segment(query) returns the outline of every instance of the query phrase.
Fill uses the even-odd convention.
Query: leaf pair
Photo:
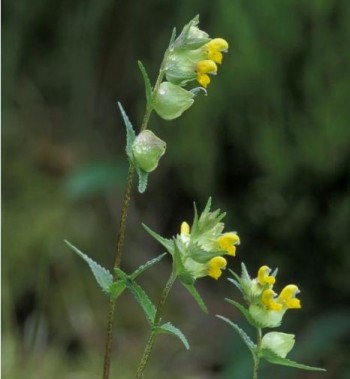
[[[186,348],[189,349],[189,344],[183,333],[177,328],[169,322],[163,324],[158,326],[154,325],[155,316],[156,312],[156,308],[149,298],[145,291],[136,283],[135,279],[142,273],[160,261],[166,254],[166,252],[142,265],[129,275],[119,268],[115,268],[115,273],[118,280],[114,280],[112,274],[106,269],[100,265],[69,242],[65,241],[68,246],[88,264],[97,282],[105,294],[115,300],[123,293],[126,288],[131,292],[141,307],[150,326],[152,328],[156,327],[158,333],[162,333],[171,334],[179,338]]]

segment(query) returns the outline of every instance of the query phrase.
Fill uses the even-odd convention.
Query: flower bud
[[[252,304],[249,308],[249,312],[254,321],[263,328],[270,327],[268,328],[273,328],[279,326],[285,313],[285,310],[268,310],[259,305]]]
[[[288,353],[290,352],[294,345],[295,341],[295,337],[293,334],[289,334],[278,332],[269,332],[263,336],[261,346],[262,349],[268,349],[272,351],[281,358],[285,358]]]
[[[151,172],[155,170],[158,165],[159,161],[161,157],[165,152],[166,148],[166,143],[157,137],[152,131],[148,130],[144,130],[138,135],[132,145],[132,152],[134,160],[135,165],[146,172]]]
[[[194,100],[193,99],[194,95],[192,92],[188,91],[177,85],[175,85],[169,82],[162,82],[155,96],[153,105],[154,109],[158,114],[161,117],[166,120],[170,120],[174,119],[178,117],[193,104]]]

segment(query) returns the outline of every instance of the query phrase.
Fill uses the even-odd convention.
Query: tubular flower
[[[226,268],[227,264],[227,263],[226,259],[221,256],[219,256],[212,258],[208,263],[208,276],[209,276],[217,280],[222,274],[222,270]]]
[[[221,64],[222,62],[223,56],[222,52],[227,52],[228,50],[229,45],[228,45],[227,41],[221,38],[217,38],[213,39],[205,45],[207,52],[208,58],[216,63]]]
[[[196,72],[197,70],[197,81],[205,88],[207,87],[210,82],[210,77],[206,74],[216,74],[217,72],[217,66],[215,62],[211,60],[207,59],[208,60],[202,60],[197,63]]]
[[[268,311],[269,310],[278,311],[282,310],[282,304],[278,303],[275,298],[276,294],[272,289],[267,289],[265,290],[264,290],[261,296],[262,302]]]
[[[236,248],[235,244],[239,244],[240,240],[237,234],[233,232],[228,232],[219,237],[217,241],[219,245],[220,249],[226,251],[228,255],[235,256],[236,252]]]
[[[295,297],[300,291],[298,287],[296,285],[290,284],[283,288],[283,289],[278,297],[278,299],[286,308],[291,309],[300,309],[301,305],[300,300]]]
[[[258,271],[257,280],[259,284],[263,286],[266,285],[273,285],[275,282],[275,277],[269,275],[271,271],[271,270],[268,266],[264,265],[263,267],[262,265]]]

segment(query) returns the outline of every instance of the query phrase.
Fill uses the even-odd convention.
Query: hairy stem
[[[253,375],[253,379],[258,379],[258,372],[260,360],[260,352],[262,336],[262,330],[259,328],[257,328],[257,346],[255,355],[253,357],[254,362]]]
[[[123,200],[119,227],[116,245],[116,252],[114,268],[120,267],[122,258],[124,244],[126,224],[128,212],[131,196],[131,192],[135,169],[134,165],[130,161],[128,175],[126,181],[126,187]],[[109,379],[110,375],[110,367],[112,347],[114,315],[116,303],[114,299],[110,299],[108,316],[107,327],[107,334],[105,348],[103,370],[103,374],[102,379]],[[165,53],[155,85],[153,89],[153,96],[156,94],[165,74],[164,69],[167,56],[168,56],[169,50],[167,49]],[[140,128],[140,132],[147,129],[150,117],[153,109],[152,104],[147,104],[146,110]],[[114,281],[118,280],[114,272],[114,274]]]
[[[145,368],[151,354],[155,341],[158,327],[160,326],[161,318],[166,300],[171,289],[176,279],[176,275],[173,271],[169,277],[168,281],[163,290],[158,304],[153,326],[151,332],[150,336],[144,350],[144,352],[139,365],[136,376],[137,379],[141,379],[143,375]]]

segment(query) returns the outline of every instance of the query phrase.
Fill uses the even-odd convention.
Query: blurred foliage
[[[124,127],[115,102],[121,101],[135,126],[140,121],[145,105],[143,84],[135,61],[141,59],[154,80],[173,25],[179,29],[195,15],[200,14],[202,27],[214,37],[222,36],[230,42],[230,51],[209,88],[207,97],[199,95],[194,106],[179,119],[167,123],[152,115],[151,127],[169,146],[158,170],[151,174],[146,195],[135,194],[130,216],[124,265],[129,270],[161,252],[140,227],[141,220],[163,235],[174,235],[182,220],[191,215],[193,199],[201,208],[211,194],[215,205],[228,212],[227,225],[238,230],[242,240],[235,266],[243,259],[251,272],[264,262],[272,267],[278,266],[284,282],[296,282],[302,289],[303,310],[290,316],[290,332],[302,331],[297,336],[304,362],[328,368],[325,378],[346,378],[346,348],[349,344],[346,305],[349,301],[350,159],[350,49],[350,3],[346,0],[279,1],[275,0],[153,1],[79,0],[75,1],[7,0],[2,3],[2,125],[3,265],[2,269],[3,313],[3,373],[5,378],[40,377],[94,378],[100,375],[107,305],[85,267],[62,243],[66,237],[106,267],[112,264],[126,162]],[[187,354],[178,343],[160,339],[157,353],[163,357],[150,368],[149,377],[163,377],[173,370],[175,378],[244,377],[244,350],[236,336],[229,334],[225,326],[203,317],[180,289],[175,290],[168,310],[190,339],[192,350]],[[116,354],[124,377],[132,377],[132,367],[139,358],[146,338],[144,321],[132,299],[126,295],[121,299],[116,338]],[[230,289],[224,281],[214,282],[204,281],[202,290],[209,301],[211,311],[228,315],[233,311],[220,303]],[[154,298],[170,269],[167,261],[143,283]],[[282,369],[279,374],[284,377],[312,378],[314,374]],[[267,368],[261,377],[272,377]]]

